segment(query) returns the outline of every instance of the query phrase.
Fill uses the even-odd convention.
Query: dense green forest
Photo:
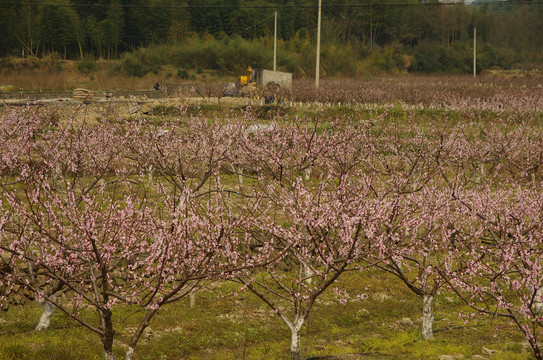
[[[180,68],[200,68],[236,72],[250,63],[254,66],[270,66],[274,29],[274,12],[278,12],[279,68],[303,75],[313,70],[317,27],[317,0],[30,0],[26,1],[0,0],[0,57],[44,57],[54,55],[71,60],[120,59],[127,74],[142,75],[168,62]],[[471,72],[473,29],[477,27],[478,71],[496,68],[507,69],[519,64],[543,62],[543,2],[538,0],[498,1],[448,4],[424,0],[322,0],[322,68],[327,75],[377,71],[392,72],[396,71],[466,73]]]

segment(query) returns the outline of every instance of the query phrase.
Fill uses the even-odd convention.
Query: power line
[[[259,21],[244,28],[234,32],[229,36],[233,36],[240,35],[244,32],[264,23],[270,19],[270,18],[275,16],[274,14],[263,17],[260,21]]]
[[[67,3],[63,4],[53,3],[21,2],[1,2],[0,7],[11,6],[38,7],[68,7],[91,8],[125,8],[180,9],[230,9],[234,10],[239,9],[317,9],[317,5],[287,4],[282,5],[264,4],[253,4],[239,5],[221,4],[209,5],[203,4],[193,5],[187,4],[169,5],[161,4],[157,5],[147,4],[87,4]],[[534,5],[543,4],[543,0],[517,0],[513,1],[503,0],[489,0],[491,1],[465,3],[461,1],[448,0],[442,1],[432,1],[397,3],[386,3],[382,2],[350,4],[323,4],[321,8],[359,8],[382,7],[400,7],[423,6],[440,6],[461,5],[472,6],[495,5]]]

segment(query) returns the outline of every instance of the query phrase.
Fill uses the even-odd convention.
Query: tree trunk
[[[239,189],[242,190],[243,182],[243,169],[239,167],[238,170],[239,171],[238,176],[239,185]]]
[[[153,180],[153,165],[151,165],[153,164],[149,165],[148,170],[147,168],[148,174],[148,181],[151,183]]]
[[[189,295],[189,306],[190,308],[194,308],[196,304],[196,291],[194,287],[190,292]]]
[[[302,354],[300,344],[300,330],[303,324],[303,319],[299,319],[294,322],[295,323],[289,324],[289,326],[291,330],[291,359],[294,360],[302,360]]]
[[[116,359],[113,353],[113,344],[114,332],[112,322],[112,312],[109,310],[102,310],[102,323],[104,333],[102,335],[102,342],[104,350],[105,356],[105,360],[116,360]]]
[[[239,187],[240,190],[242,190],[243,182],[243,168],[242,168],[239,166],[238,166],[231,164],[232,171],[238,175]]]
[[[308,278],[305,280],[307,284],[312,284],[312,278],[314,274],[313,269],[312,271],[311,267],[304,265],[304,277]]]
[[[126,353],[125,360],[134,360],[134,351],[135,349],[133,347],[129,346],[127,351]]]
[[[431,340],[434,338],[432,329],[433,325],[434,318],[433,307],[433,303],[434,297],[431,295],[423,295],[423,307],[422,330],[422,338],[426,340]]]
[[[306,168],[304,172],[305,172],[305,180],[310,180],[311,174],[311,170],[310,168]]]
[[[295,330],[291,330],[291,359],[294,360],[301,360],[302,358],[300,344],[300,332]]]
[[[535,295],[533,305],[533,310],[535,314],[540,315],[543,313],[543,287],[539,289],[538,289]]]
[[[54,305],[45,299],[43,299],[39,301],[42,307],[43,311],[40,319],[38,324],[35,329],[37,331],[45,330],[49,327],[53,313],[54,313]],[[52,295],[51,298],[54,301],[56,301],[56,295]]]

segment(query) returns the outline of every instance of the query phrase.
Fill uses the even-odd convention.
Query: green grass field
[[[434,341],[421,339],[422,298],[418,297],[396,278],[380,270],[346,273],[318,299],[302,329],[302,351],[306,359],[396,359],[407,360],[430,359],[525,360],[534,358],[532,350],[516,326],[507,319],[478,314],[461,319],[460,313],[471,314],[471,310],[453,294],[445,290],[435,298]],[[196,305],[191,308],[188,297],[162,308],[151,321],[136,349],[135,358],[143,360],[176,359],[214,359],[218,360],[273,359],[289,359],[290,332],[283,321],[259,299],[248,291],[233,295],[238,284],[223,282],[208,286],[196,293]],[[17,359],[63,360],[74,359],[104,359],[100,337],[57,310],[49,329],[41,332],[33,331],[42,311],[37,301],[0,312],[0,360]],[[271,121],[279,112],[281,117],[332,118],[358,122],[377,121],[384,112],[386,123],[396,129],[414,123],[426,132],[438,123],[450,127],[460,123],[474,122],[477,126],[469,128],[474,131],[492,123],[500,115],[487,111],[429,109],[419,110],[405,110],[400,107],[365,110],[338,106],[325,109],[289,109],[264,106],[253,108],[262,122]],[[137,325],[143,309],[134,307],[118,306],[113,309],[115,329],[114,353],[118,359],[123,358],[128,347],[129,337]],[[177,117],[179,109],[173,106],[157,105],[152,110],[156,113],[145,118],[148,124],[159,124]],[[187,113],[193,115],[205,110],[208,116],[219,118],[232,109],[211,105],[207,107],[190,107]],[[524,119],[538,131],[542,129],[541,113],[535,113]],[[344,306],[332,289],[336,285],[351,294],[350,300]],[[224,175],[220,180],[231,189],[238,189],[236,175]],[[95,313],[90,308],[81,312],[84,319],[94,319]],[[512,120],[504,123],[513,128],[518,124]],[[252,180],[248,178],[244,186],[250,186]],[[126,122],[135,120],[125,117]],[[364,298],[355,298],[362,293]]]
[[[459,316],[459,312],[470,312],[452,294],[444,293],[437,297],[435,305],[436,319],[434,327],[435,341],[425,341],[420,338],[422,301],[396,279],[380,272],[368,271],[364,273],[349,273],[339,281],[353,294],[366,293],[368,297],[362,300],[353,300],[342,306],[333,291],[329,291],[320,299],[302,331],[302,348],[306,358],[339,359],[438,359],[443,355],[450,355],[452,359],[482,359],[478,355],[488,359],[532,359],[531,350],[514,326],[502,319],[478,315],[466,323]],[[225,284],[197,292],[195,306],[190,308],[188,299],[163,308],[152,321],[136,351],[136,359],[285,359],[289,356],[289,332],[283,322],[250,293],[243,293],[235,297],[223,296],[234,285]],[[103,359],[99,337],[77,324],[67,316],[56,312],[49,330],[41,332],[33,331],[41,312],[39,305],[35,303],[23,308],[14,308],[0,314],[0,359]],[[135,310],[128,307],[116,307],[113,315],[120,320],[115,330],[119,335],[115,344],[116,356],[121,359],[127,347],[128,338],[125,331],[137,325],[130,320]]]

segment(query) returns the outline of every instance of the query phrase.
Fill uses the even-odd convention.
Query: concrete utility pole
[[[275,17],[274,36],[274,56],[273,67],[273,71],[276,71],[276,66],[277,48],[277,10],[275,13]]]
[[[476,75],[476,27],[474,27],[474,31],[473,46],[473,76],[475,79]]]
[[[319,86],[319,80],[320,60],[320,42],[321,22],[321,0],[319,0],[318,7],[318,18],[317,35],[317,39],[316,60],[316,72],[315,85],[318,90]]]

